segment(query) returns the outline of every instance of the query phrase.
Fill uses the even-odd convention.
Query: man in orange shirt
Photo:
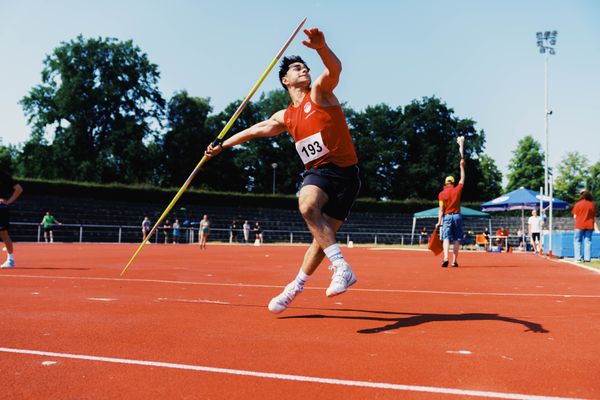
[[[582,190],[579,195],[579,200],[574,206],[572,211],[575,221],[574,244],[574,256],[577,261],[591,262],[591,250],[592,234],[594,230],[599,230],[595,220],[596,208],[591,193],[587,190]],[[582,253],[581,245],[582,240],[584,244]]]
[[[452,267],[458,267],[458,256],[460,245],[460,241],[463,236],[463,232],[462,219],[460,214],[462,189],[465,181],[465,175],[463,149],[462,141],[458,140],[461,154],[460,167],[460,182],[454,187],[454,176],[449,176],[445,178],[445,186],[438,196],[439,206],[438,221],[436,225],[436,230],[441,224],[441,238],[443,242],[443,261],[441,266],[444,268],[448,267],[449,261],[449,252],[450,242],[453,241],[453,258]]]
[[[221,143],[209,145],[205,153],[208,158],[216,156],[224,149],[261,137],[272,137],[288,131],[294,140],[297,152],[305,167],[302,186],[299,195],[299,210],[313,236],[313,241],[305,254],[303,262],[296,278],[286,286],[282,292],[271,300],[268,307],[271,312],[278,313],[284,311],[296,296],[303,291],[304,285],[326,256],[329,260],[333,271],[332,281],[326,291],[328,298],[344,293],[357,280],[350,266],[346,261],[334,236],[346,219],[360,187],[356,153],[340,103],[333,91],[338,84],[342,68],[340,61],[328,46],[323,33],[316,28],[303,30],[307,37],[302,44],[317,51],[325,67],[323,73],[313,82],[305,62],[298,56],[284,57],[280,65],[279,77],[282,85],[289,93],[292,102],[287,109],[276,112],[272,117],[234,135]]]

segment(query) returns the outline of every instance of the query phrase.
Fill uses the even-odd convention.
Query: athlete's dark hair
[[[299,62],[305,65],[308,70],[310,70],[307,65],[304,61],[300,56],[291,56],[289,57],[284,57],[281,62],[280,65],[279,74],[279,78],[280,82],[283,87],[283,88],[287,90],[287,86],[284,85],[282,81],[283,78],[287,73],[291,64]]]

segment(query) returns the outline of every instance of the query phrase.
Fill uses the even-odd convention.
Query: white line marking
[[[557,260],[553,260],[551,261],[556,261],[564,263],[573,265],[578,267],[584,269],[597,273],[597,274],[600,273],[600,269],[598,269],[588,266],[578,263],[577,262],[565,259],[559,259]]]
[[[225,302],[216,300],[209,300],[199,299],[195,300],[187,299],[179,299],[161,298],[157,298],[157,301],[170,301],[175,302],[196,303],[200,303],[219,304],[226,305],[230,304],[229,302]]]
[[[178,281],[147,279],[115,278],[89,277],[53,276],[19,275],[12,274],[8,275],[0,275],[0,278],[33,278],[37,279],[62,280],[107,281],[111,282],[152,283],[183,285],[216,286],[227,287],[262,288],[275,288],[280,289],[285,286],[279,285],[251,284],[237,283],[196,282],[188,281]],[[600,299],[600,294],[569,294],[537,293],[514,293],[492,292],[468,292],[446,291],[424,290],[386,289],[375,289],[353,288],[350,291],[363,292],[386,293],[434,294],[467,296],[465,295],[492,296],[536,297],[586,298]],[[325,290],[325,287],[305,287],[305,290]]]
[[[465,350],[459,350],[455,351],[451,350],[449,350],[445,352],[449,354],[471,355],[472,353],[471,351]]]
[[[359,381],[285,374],[212,367],[195,365],[117,358],[41,351],[0,347],[0,352],[82,360],[122,364],[146,366],[224,374],[283,380],[347,386],[414,392],[420,392],[444,394],[451,394],[461,396],[466,396],[526,400],[577,400],[572,398],[521,394],[447,388],[386,383],[381,382]]]
[[[108,302],[112,301],[116,301],[116,299],[112,298],[99,298],[92,297],[88,298],[85,299],[89,300],[96,301]]]

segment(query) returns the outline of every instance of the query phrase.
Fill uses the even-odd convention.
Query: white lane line
[[[216,304],[227,305],[231,303],[227,302],[216,300],[211,300],[199,299],[195,300],[187,299],[180,299],[162,298],[158,298],[157,301],[179,302],[192,303],[201,303]]]
[[[154,283],[180,285],[192,285],[209,286],[232,287],[263,288],[275,288],[280,289],[285,286],[279,285],[251,284],[239,283],[199,282],[187,281],[179,281],[148,279],[114,278],[90,277],[57,276],[17,275],[13,274],[7,275],[0,274],[0,278],[29,278],[53,280],[73,280],[96,281],[123,282],[138,283]],[[585,298],[600,299],[600,294],[572,294],[550,293],[517,293],[495,292],[470,292],[448,291],[422,290],[388,289],[378,289],[352,288],[351,291],[362,292],[387,293],[431,294],[470,296],[501,296],[524,297],[549,297],[572,298]],[[305,290],[325,290],[325,287],[305,287]]]
[[[95,301],[108,302],[115,301],[118,299],[112,298],[102,298],[90,297],[85,299]]]
[[[572,398],[497,392],[488,391],[468,390],[450,388],[408,385],[389,383],[326,378],[276,373],[272,373],[194,365],[129,359],[51,352],[0,347],[0,352],[72,359],[112,363],[166,368],[197,371],[221,374],[236,375],[260,378],[283,380],[358,387],[413,392],[421,392],[465,396],[525,400],[577,400]]]

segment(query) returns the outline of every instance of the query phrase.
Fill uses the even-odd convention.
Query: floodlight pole
[[[549,115],[548,102],[548,53],[546,50],[545,55],[545,77],[544,82],[545,90],[545,104],[544,108],[545,112],[545,140],[544,163],[544,193],[547,197],[549,193],[548,174],[548,164],[549,158],[548,151],[549,147],[548,128],[548,119]]]
[[[544,107],[545,121],[545,134],[544,167],[544,195],[549,196],[549,175],[548,171],[549,157],[549,146],[548,123],[548,118],[552,113],[548,106],[548,70],[549,54],[555,54],[554,46],[556,45],[556,39],[558,31],[553,31],[537,32],[536,34],[537,42],[540,52],[544,54],[545,58],[544,67],[545,72],[544,77],[544,83],[545,103]]]

